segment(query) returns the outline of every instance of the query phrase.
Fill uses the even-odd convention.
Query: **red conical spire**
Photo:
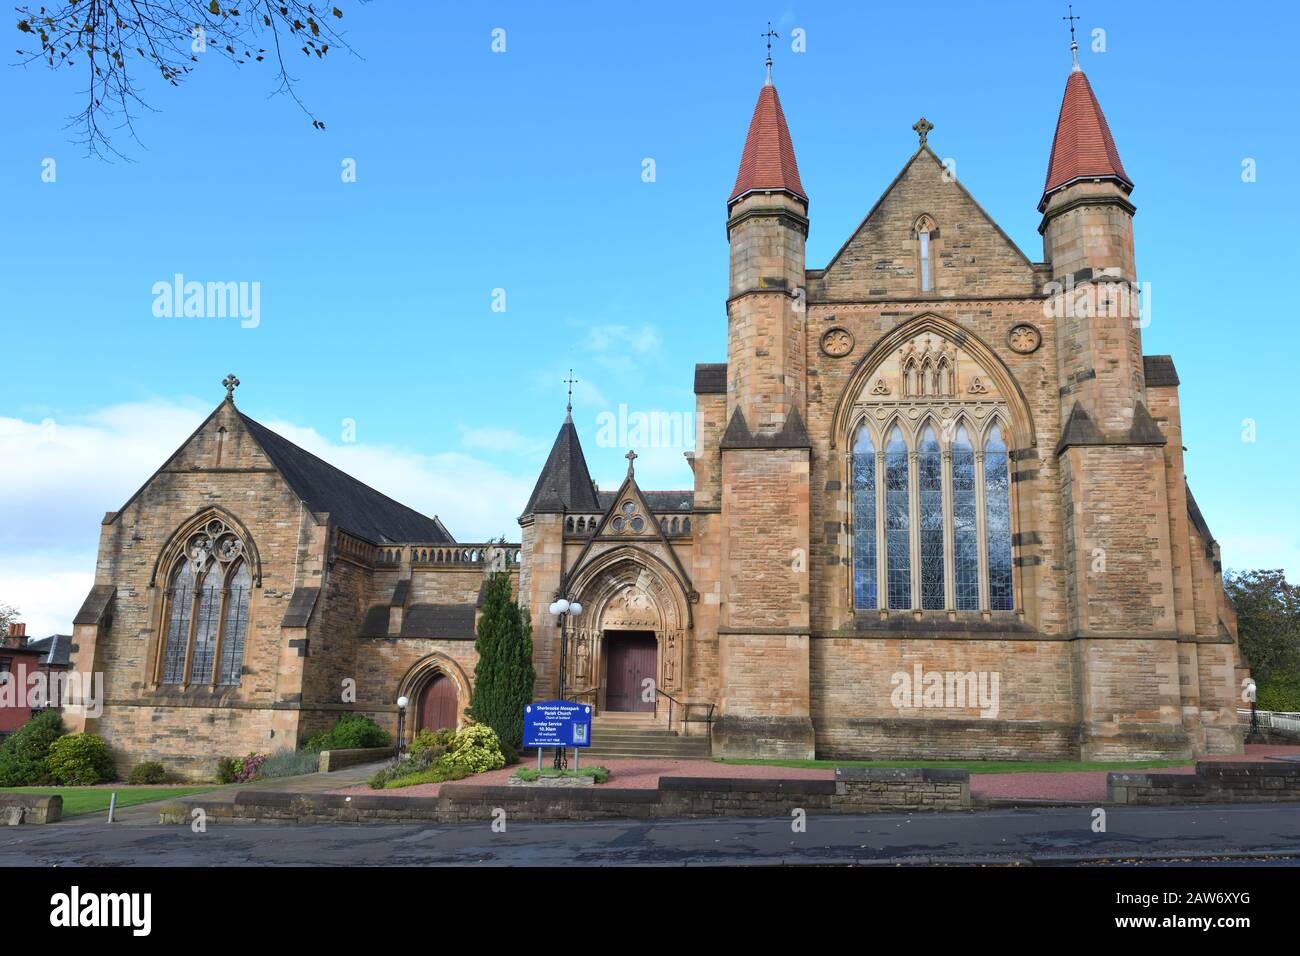
[[[1123,167],[1105,117],[1087,78],[1077,64],[1067,82],[1051,153],[1040,210],[1051,193],[1077,180],[1105,178],[1117,181],[1128,191],[1134,187]]]
[[[807,198],[801,183],[791,138],[775,87],[769,83],[761,89],[748,132],[735,186],[728,203],[751,191],[786,191],[807,202]]]

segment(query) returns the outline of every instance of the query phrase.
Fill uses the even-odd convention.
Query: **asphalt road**
[[[1057,863],[1083,859],[1267,857],[1290,853],[1300,865],[1300,804],[1179,808],[1107,808],[1106,833],[1094,832],[1090,808],[1045,808],[932,813],[808,817],[804,833],[793,832],[791,819],[716,819],[571,823],[506,823],[506,832],[493,832],[489,825],[211,825],[201,834],[180,826],[69,823],[0,829],[0,866],[147,865],[198,866],[261,865],[531,865],[538,866],[930,863]]]

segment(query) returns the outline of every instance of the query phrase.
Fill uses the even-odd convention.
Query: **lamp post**
[[[406,696],[400,696],[397,700],[398,714],[397,745],[396,755],[397,759],[401,758],[404,748],[404,730],[405,714],[409,701]]]
[[[1258,733],[1259,729],[1256,696],[1257,687],[1252,677],[1247,685],[1247,690],[1250,696],[1251,712],[1251,716],[1250,729],[1245,742],[1258,743],[1259,739]]]
[[[557,616],[560,630],[559,687],[559,699],[565,700],[567,652],[568,639],[567,634],[569,620],[581,616],[583,608],[580,603],[561,597],[551,604],[549,610],[551,614]],[[563,769],[568,765],[564,747],[556,748],[554,769]]]

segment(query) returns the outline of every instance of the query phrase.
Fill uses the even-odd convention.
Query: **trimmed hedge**
[[[332,728],[310,735],[303,744],[303,749],[318,753],[323,750],[380,748],[390,746],[392,742],[389,734],[369,718],[361,714],[348,713],[342,715]]]

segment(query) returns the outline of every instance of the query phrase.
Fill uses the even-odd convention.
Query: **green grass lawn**
[[[833,769],[837,767],[964,769],[972,774],[1076,772],[1081,771],[1131,771],[1192,766],[1193,760],[1156,760],[1127,762],[1113,761],[1014,761],[846,760],[749,760],[730,759],[717,761],[724,764],[757,765],[797,768]]]
[[[117,793],[117,807],[119,808],[205,792],[218,788],[212,785],[206,786],[183,787],[131,786],[124,785],[120,787],[105,786],[89,787],[32,787],[0,788],[0,793],[26,793],[46,795],[58,794],[63,798],[63,817],[67,817],[94,812],[106,812],[113,792]]]

